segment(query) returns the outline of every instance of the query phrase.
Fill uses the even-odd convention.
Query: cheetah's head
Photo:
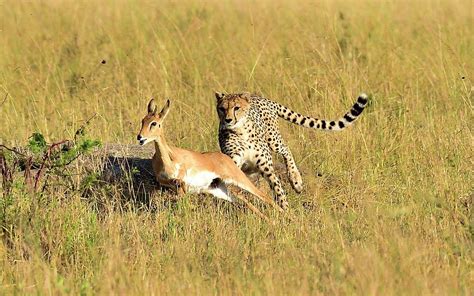
[[[250,106],[250,98],[249,94],[245,93],[239,94],[228,94],[220,93],[216,92],[215,94],[217,101],[217,110],[220,122],[220,125],[228,129],[232,129],[237,128],[241,126],[245,123]]]

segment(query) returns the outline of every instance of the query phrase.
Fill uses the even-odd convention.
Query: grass
[[[97,116],[88,132],[104,142],[133,143],[149,98],[172,98],[173,106],[166,125],[168,139],[176,145],[197,150],[218,150],[214,91],[250,91],[262,94],[303,113],[330,119],[345,113],[362,90],[372,95],[372,103],[355,126],[341,133],[325,133],[303,129],[282,121],[280,126],[302,172],[306,190],[298,196],[285,180],[294,222],[281,222],[275,227],[267,225],[250,213],[237,212],[226,203],[212,201],[210,197],[190,197],[171,206],[163,204],[159,195],[150,201],[153,207],[125,201],[118,190],[95,191],[91,201],[62,190],[36,197],[18,191],[3,202],[3,237],[0,244],[0,294],[296,294],[370,294],[374,295],[471,294],[474,288],[473,257],[474,220],[472,210],[474,197],[473,124],[474,28],[471,1],[308,1],[83,1],[7,1],[0,4],[0,144],[17,145],[25,143],[32,132],[41,131],[50,141],[71,137],[71,133],[95,112]],[[103,205],[99,211],[93,200],[100,200]]]

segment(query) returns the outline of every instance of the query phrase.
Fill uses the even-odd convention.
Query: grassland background
[[[473,257],[473,116],[474,34],[472,1],[188,1],[0,1],[0,144],[22,145],[33,131],[42,131],[50,141],[68,137],[88,116],[99,113],[88,132],[104,142],[133,143],[148,99],[152,96],[163,102],[165,97],[172,98],[172,110],[166,124],[168,139],[177,145],[198,150],[218,150],[214,91],[250,91],[265,95],[300,112],[331,119],[346,111],[361,90],[372,95],[372,103],[355,126],[341,133],[325,133],[298,128],[282,121],[280,126],[302,172],[306,190],[300,195],[294,194],[286,181],[294,221],[271,227],[249,213],[241,213],[224,203],[210,201],[210,197],[189,197],[172,207],[158,206],[156,211],[124,200],[120,193],[96,192],[94,197],[106,202],[99,212],[92,201],[60,191],[39,198],[18,193],[6,210],[7,215],[0,247],[0,294],[23,293],[55,294],[60,293],[139,294],[143,293],[244,294],[470,294],[474,290]],[[160,195],[150,202],[160,205]]]

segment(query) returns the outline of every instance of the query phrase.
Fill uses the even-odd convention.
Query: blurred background
[[[148,294],[154,292],[212,294],[469,294],[473,289],[472,263],[474,179],[473,118],[474,33],[472,0],[433,1],[305,0],[216,1],[138,1],[0,1],[0,143],[11,146],[24,144],[33,132],[43,133],[50,142],[72,137],[75,130],[96,113],[87,133],[105,143],[134,143],[149,99],[154,97],[160,105],[169,97],[173,105],[164,127],[169,143],[196,150],[218,150],[217,134],[218,124],[214,92],[255,92],[307,115],[329,119],[345,114],[361,91],[371,95],[371,103],[354,126],[338,134],[304,129],[281,120],[281,130],[301,170],[306,190],[297,196],[284,179],[294,220],[271,228],[249,214],[232,212],[226,205],[209,204],[209,198],[195,197],[154,213],[126,203],[117,210],[120,193],[95,192],[109,203],[102,212],[77,195],[59,191],[41,198],[18,194],[8,206],[1,204],[12,226],[0,248],[0,280],[6,292],[47,294],[78,293]],[[28,249],[28,260],[20,256]]]

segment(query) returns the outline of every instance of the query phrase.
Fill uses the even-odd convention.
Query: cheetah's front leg
[[[256,164],[260,172],[265,178],[269,182],[271,189],[276,193],[275,199],[276,203],[283,209],[286,210],[288,207],[288,203],[285,192],[279,179],[276,175],[274,170],[272,157],[269,151],[263,153],[257,157]]]
[[[226,154],[230,157],[237,166],[238,167],[241,169],[243,165],[244,161],[244,158],[242,154],[240,153],[229,153],[231,154],[225,153]]]
[[[268,143],[271,149],[275,152],[283,156],[285,160],[286,165],[289,179],[293,188],[297,193],[301,193],[303,188],[303,183],[301,175],[296,165],[296,163],[291,152],[279,133],[276,133],[274,137]]]

